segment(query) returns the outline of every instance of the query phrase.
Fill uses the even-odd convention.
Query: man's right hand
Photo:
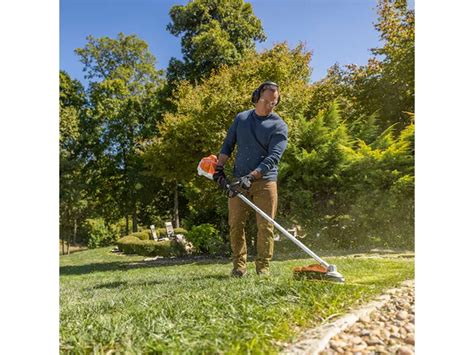
[[[226,176],[224,172],[224,166],[218,164],[213,175],[213,179],[222,189],[226,190],[227,181]]]
[[[229,187],[228,188],[229,183],[224,172],[224,168],[222,165],[218,165],[214,174],[213,175],[213,180],[218,184],[221,189],[225,191],[227,197],[231,198],[236,197],[238,193],[233,189]]]

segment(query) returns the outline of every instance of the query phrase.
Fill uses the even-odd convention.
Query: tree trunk
[[[75,245],[76,245],[77,228],[77,218],[74,218],[74,223],[73,236],[73,240],[72,244]]]
[[[61,239],[62,249],[62,254],[65,255],[65,246],[64,235]]]
[[[137,210],[136,201],[133,201],[133,207],[132,224],[132,228],[133,232],[137,232],[138,231],[137,214]]]
[[[71,233],[68,233],[67,246],[67,255],[71,254],[70,253],[71,236]]]
[[[180,227],[179,218],[179,214],[178,195],[178,183],[179,182],[175,181],[174,192],[174,201],[173,216],[174,228],[178,228]]]
[[[125,218],[126,218],[125,234],[125,235],[129,235],[129,218],[128,213]]]

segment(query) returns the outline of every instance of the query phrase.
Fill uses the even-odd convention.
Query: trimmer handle
[[[237,179],[237,181],[230,183],[226,184],[227,191],[226,192],[228,197],[231,198],[235,197],[242,193],[242,192],[236,189],[237,186],[239,186],[239,182]]]

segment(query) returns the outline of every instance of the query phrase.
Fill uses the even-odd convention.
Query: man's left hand
[[[239,186],[244,189],[247,190],[249,190],[251,186],[253,181],[255,180],[255,176],[251,174],[249,174],[240,178],[239,182]]]

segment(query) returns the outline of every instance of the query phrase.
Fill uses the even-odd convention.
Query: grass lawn
[[[144,257],[117,255],[110,252],[111,247],[84,251],[60,257],[60,342],[61,352],[84,353],[106,353],[110,350],[116,350],[122,353],[277,353],[281,342],[291,341],[297,334],[298,329],[314,325],[342,313],[358,303],[366,302],[374,296],[404,280],[414,278],[414,259],[330,257],[326,261],[336,264],[346,280],[345,285],[318,281],[297,281],[292,279],[292,267],[314,263],[312,259],[275,260],[271,263],[272,277],[267,279],[256,277],[254,263],[249,263],[249,276],[242,279],[229,278],[231,263],[228,259],[191,261],[166,265],[158,262],[143,262]]]

